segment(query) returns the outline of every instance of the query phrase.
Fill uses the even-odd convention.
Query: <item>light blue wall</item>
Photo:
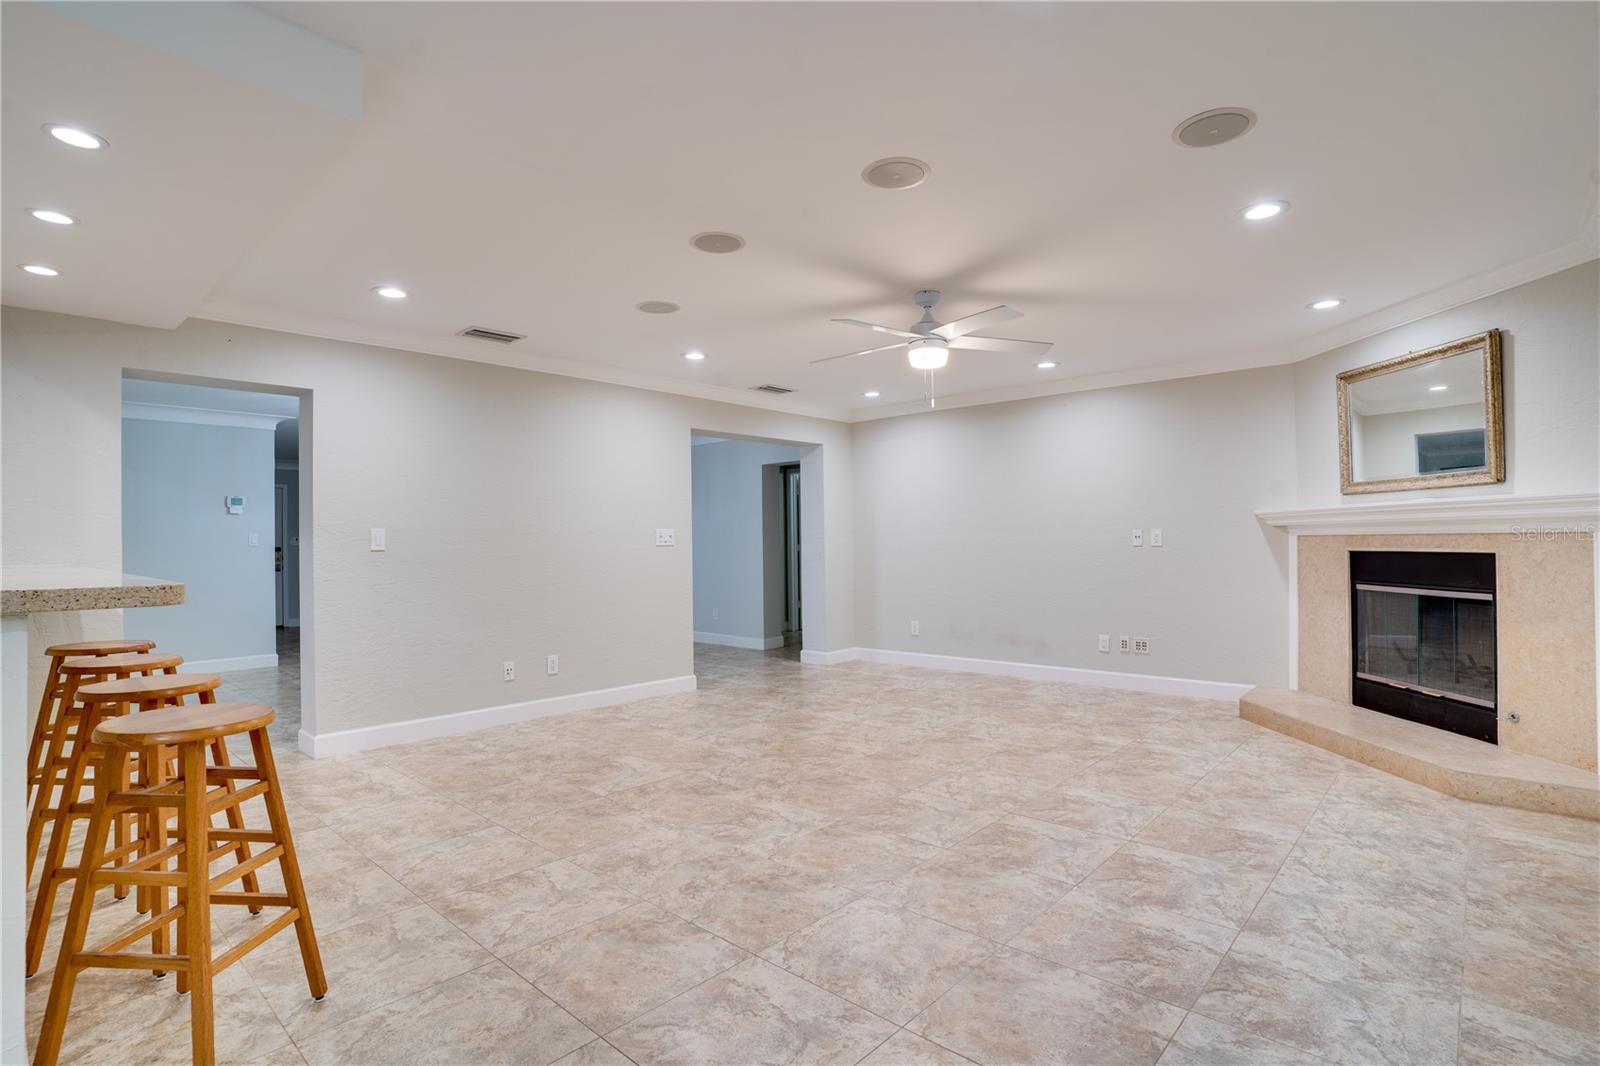
[[[782,611],[771,614],[772,624],[768,625],[766,566],[768,552],[764,534],[763,466],[801,460],[801,448],[753,441],[729,440],[692,446],[694,631],[758,640],[781,635]],[[772,565],[780,568],[782,542],[780,538]],[[781,576],[776,586],[781,599]]]
[[[187,585],[187,601],[180,606],[127,610],[123,621],[126,634],[156,640],[160,649],[180,654],[191,662],[275,654],[273,540],[274,447],[272,430],[139,419],[123,419],[123,569],[129,573],[181,580]],[[223,498],[241,494],[248,499],[243,515],[227,515]],[[249,546],[248,534],[259,533],[259,545]]]

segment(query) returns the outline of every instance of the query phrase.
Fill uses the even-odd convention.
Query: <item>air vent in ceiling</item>
[[[781,395],[791,393],[795,390],[790,388],[773,384],[765,384],[752,387],[752,391],[761,391]]]
[[[459,336],[480,339],[502,344],[510,344],[525,338],[523,335],[477,327],[472,327],[460,331]]]

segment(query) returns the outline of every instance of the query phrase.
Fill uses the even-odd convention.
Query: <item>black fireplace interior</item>
[[[1417,552],[1351,552],[1353,701],[1356,705],[1491,743],[1497,743],[1495,628],[1495,556],[1487,553]]]

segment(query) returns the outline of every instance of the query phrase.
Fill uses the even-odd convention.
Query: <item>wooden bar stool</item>
[[[30,789],[37,785],[43,771],[42,762],[47,744],[62,707],[61,698],[65,691],[60,668],[65,659],[76,657],[100,657],[129,653],[148,652],[156,646],[154,641],[143,639],[116,639],[78,642],[50,646],[44,651],[50,660],[39,711],[36,717],[28,754],[28,782]]]
[[[77,870],[66,863],[73,821],[89,819],[93,805],[80,799],[92,765],[97,775],[106,765],[94,742],[83,743],[105,719],[125,716],[134,704],[145,712],[169,705],[182,705],[186,696],[196,695],[202,705],[214,705],[221,678],[216,675],[179,673],[132,677],[78,686],[75,690],[76,742],[65,774],[43,860],[39,886],[27,932],[25,974],[30,977],[38,971],[57,891]],[[118,839],[109,856],[116,860],[138,851],[158,831],[148,826],[136,833],[131,823],[135,812],[123,811],[118,814],[115,829]],[[158,780],[167,758],[157,750],[147,754],[154,762],[147,766],[143,757],[139,764],[142,780]],[[230,760],[224,739],[218,738],[211,745],[216,766],[227,768]],[[235,806],[223,811],[232,829],[242,828],[242,814]],[[241,838],[233,848],[241,863],[249,861],[249,843]],[[151,906],[148,892],[139,892],[139,913],[149,913]],[[136,878],[116,885],[118,899],[127,894],[125,884],[141,884]],[[246,873],[246,887],[251,893],[258,889],[254,873]],[[119,772],[129,774],[130,767],[125,761],[116,765]],[[110,783],[110,787],[126,787],[127,777]],[[261,906],[255,903],[250,912],[259,913]]]
[[[53,680],[47,684],[56,686],[59,692],[47,734],[42,740],[42,751],[36,774],[30,774],[31,793],[26,837],[26,878],[31,879],[43,831],[56,814],[57,790],[64,789],[67,773],[77,742],[88,735],[80,727],[81,711],[77,693],[82,686],[109,679],[118,680],[140,675],[173,674],[183,662],[182,656],[145,651],[52,658]],[[74,648],[78,645],[64,645],[49,649]]]
[[[190,992],[192,1060],[198,1066],[214,1065],[213,977],[292,923],[295,927],[311,996],[320,1001],[328,990],[266,729],[276,716],[272,708],[257,704],[213,704],[162,709],[100,721],[91,734],[104,765],[98,772],[87,837],[34,1058],[34,1066],[54,1066],[58,1059],[77,974],[89,966],[177,972],[178,992]],[[129,880],[154,889],[158,902],[147,921],[88,952],[84,945],[96,888]],[[108,830],[118,814],[130,810],[153,815],[146,823],[166,827],[168,808],[177,812],[178,836],[172,844],[150,840],[135,861],[123,863],[107,846]],[[280,907],[284,910],[221,955],[212,956],[210,910],[217,904]],[[266,829],[212,828],[211,817],[259,796],[264,799],[269,825]],[[145,767],[164,767],[166,748],[176,748],[178,771],[173,781],[142,782],[138,789],[120,788],[130,757],[138,752]],[[279,862],[285,888],[282,894],[222,890],[274,859]],[[206,765],[228,736],[247,733],[254,753],[255,766]],[[266,844],[265,849],[213,877],[210,864],[234,851],[234,841]],[[152,949],[147,955],[122,950],[149,935]],[[177,951],[167,950],[167,926],[177,923]],[[167,888],[177,889],[177,906],[167,908]]]

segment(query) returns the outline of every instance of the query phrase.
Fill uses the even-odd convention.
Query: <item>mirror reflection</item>
[[[1368,481],[1487,470],[1487,421],[1484,397],[1485,350],[1478,348],[1427,363],[1406,367],[1349,384],[1352,471],[1357,481]]]

